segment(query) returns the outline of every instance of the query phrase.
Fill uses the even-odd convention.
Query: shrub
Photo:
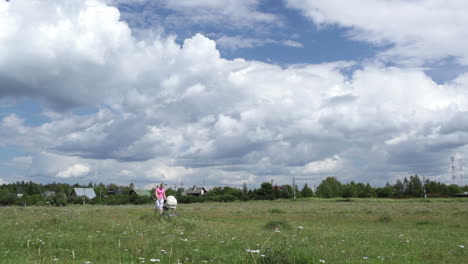
[[[140,196],[135,199],[134,199],[132,203],[135,204],[148,204],[152,202],[152,199],[150,197]]]
[[[67,201],[66,197],[64,193],[59,193],[55,195],[54,195],[51,200],[50,203],[56,206],[65,206],[67,205]]]
[[[204,200],[204,198],[202,197],[198,197],[190,195],[185,195],[177,198],[179,204],[180,203],[192,203],[203,202]]]
[[[7,190],[0,190],[0,205],[11,205],[15,204],[16,200],[17,199],[16,194],[8,192]]]
[[[219,197],[219,199],[220,202],[233,202],[237,200],[238,200],[237,197],[234,196],[229,194],[226,194]]]

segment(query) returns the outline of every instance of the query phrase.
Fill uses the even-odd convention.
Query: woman
[[[159,187],[155,188],[156,204],[156,209],[159,209],[161,215],[163,212],[163,208],[164,202],[166,198],[165,189],[164,190],[164,185],[162,182]]]

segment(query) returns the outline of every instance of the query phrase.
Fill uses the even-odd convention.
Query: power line
[[[452,177],[453,180],[457,179],[455,177],[455,167],[454,162],[454,158],[453,155],[450,159],[451,161]]]

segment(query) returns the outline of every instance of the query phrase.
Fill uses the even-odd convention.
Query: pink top
[[[159,199],[165,199],[165,190],[163,187],[162,189],[159,187],[157,187],[155,191],[156,191],[156,197]]]

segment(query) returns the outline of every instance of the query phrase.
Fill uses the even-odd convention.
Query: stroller
[[[164,214],[165,214],[169,216],[177,216],[176,208],[177,206],[177,199],[173,196],[171,195],[167,197],[163,206]]]

